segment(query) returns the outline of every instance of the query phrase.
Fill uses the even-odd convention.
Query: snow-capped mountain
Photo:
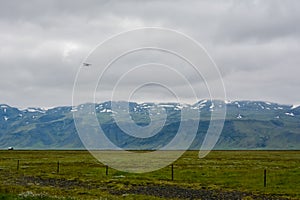
[[[128,148],[142,147],[145,149],[155,148],[154,141],[139,140],[139,139],[126,136],[118,126],[115,121],[116,117],[125,124],[134,121],[137,125],[144,126],[148,125],[152,119],[157,120],[161,116],[167,116],[167,120],[160,134],[154,139],[167,142],[175,135],[180,123],[181,110],[192,111],[199,110],[200,120],[199,127],[197,136],[191,148],[196,149],[200,146],[208,126],[211,119],[211,114],[220,108],[226,108],[226,119],[222,133],[216,148],[231,149],[255,149],[259,148],[274,149],[300,149],[300,106],[284,105],[275,103],[259,101],[235,101],[201,100],[191,105],[186,104],[172,103],[151,103],[119,102],[105,102],[97,104],[83,104],[74,107],[70,106],[50,108],[34,108],[18,109],[5,104],[0,104],[0,148],[6,148],[11,145],[17,148],[83,148],[82,144],[79,138],[74,124],[73,115],[90,106],[90,114],[96,115],[101,125],[101,128],[107,132],[108,137],[121,147]],[[191,115],[189,120],[195,120]]]

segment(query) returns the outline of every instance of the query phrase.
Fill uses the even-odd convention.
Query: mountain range
[[[178,130],[181,122],[181,113],[183,108],[187,111],[200,110],[200,120],[198,130],[195,138],[189,149],[199,149],[202,143],[210,122],[212,114],[218,104],[219,100],[202,100],[194,104],[164,103],[147,103],[123,102],[124,105],[129,105],[128,109],[130,114],[123,116],[119,113],[112,110],[113,102],[106,102],[95,104],[88,103],[79,105],[75,107],[69,106],[57,107],[49,109],[37,108],[31,108],[21,109],[4,104],[0,104],[0,149],[6,149],[11,146],[17,149],[84,149],[84,145],[81,141],[76,129],[74,121],[73,114],[89,106],[92,107],[102,129],[107,137],[114,143],[121,148],[135,149],[154,149],[166,145],[174,137]],[[300,106],[284,105],[275,103],[260,101],[229,101],[223,103],[226,108],[226,116],[223,129],[216,145],[214,149],[279,149],[283,150],[300,149]],[[156,135],[148,138],[139,138],[127,135],[119,126],[115,121],[115,117],[120,114],[119,119],[124,127],[131,126],[133,120],[135,124],[142,127],[149,125],[151,116],[156,116],[163,115],[158,109],[165,111],[166,117],[166,122]],[[189,120],[196,120],[191,116]],[[157,113],[152,113],[154,109]]]

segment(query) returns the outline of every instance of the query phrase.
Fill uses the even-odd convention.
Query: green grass
[[[28,194],[13,195],[11,194],[0,194],[0,200],[57,200],[60,198],[51,197],[44,195],[35,195],[30,193]],[[70,198],[63,198],[66,200],[73,200]]]
[[[248,192],[258,194],[269,194],[287,197],[294,199],[300,199],[300,151],[213,151],[205,158],[199,160],[197,151],[188,151],[178,160],[174,164],[174,181],[171,180],[171,167],[169,166],[154,172],[141,174],[125,173],[109,168],[109,173],[106,177],[105,170],[105,166],[92,157],[87,151],[0,151],[0,199],[44,199],[49,200],[61,198],[82,199],[161,199],[153,196],[137,195],[129,194],[124,196],[111,194],[109,191],[113,191],[126,190],[136,186],[157,185],[173,185],[181,187],[199,189],[203,188],[208,189],[230,191],[235,190]],[[265,168],[267,171],[267,188],[263,184],[263,172]],[[57,175],[57,162],[60,161],[60,171]],[[20,160],[19,170],[17,170],[17,161]]]

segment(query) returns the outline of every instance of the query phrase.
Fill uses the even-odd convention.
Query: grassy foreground
[[[171,180],[171,167],[169,166],[155,172],[140,174],[126,173],[109,168],[106,176],[106,167],[94,158],[86,151],[0,151],[0,199],[20,199],[24,200],[39,199],[51,200],[56,199],[177,199],[187,198],[208,199],[200,195],[222,195],[236,199],[261,199],[264,194],[266,199],[278,198],[300,199],[300,151],[213,151],[205,158],[199,160],[197,151],[188,151],[178,160],[174,164],[174,180]],[[267,184],[264,188],[264,169],[267,169]],[[59,173],[57,170],[59,160]]]

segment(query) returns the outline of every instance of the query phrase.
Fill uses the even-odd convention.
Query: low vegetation
[[[106,167],[94,158],[86,151],[17,151],[0,151],[0,199],[17,199],[28,200],[43,199],[47,200],[60,199],[209,199],[213,198],[218,199],[300,199],[300,151],[213,151],[205,158],[199,160],[197,151],[188,151],[178,160],[173,164],[174,170],[174,181],[171,175],[171,165],[154,172],[142,174],[127,173],[108,168],[108,175],[106,175]],[[264,172],[265,168],[267,173],[266,187],[264,187]]]

